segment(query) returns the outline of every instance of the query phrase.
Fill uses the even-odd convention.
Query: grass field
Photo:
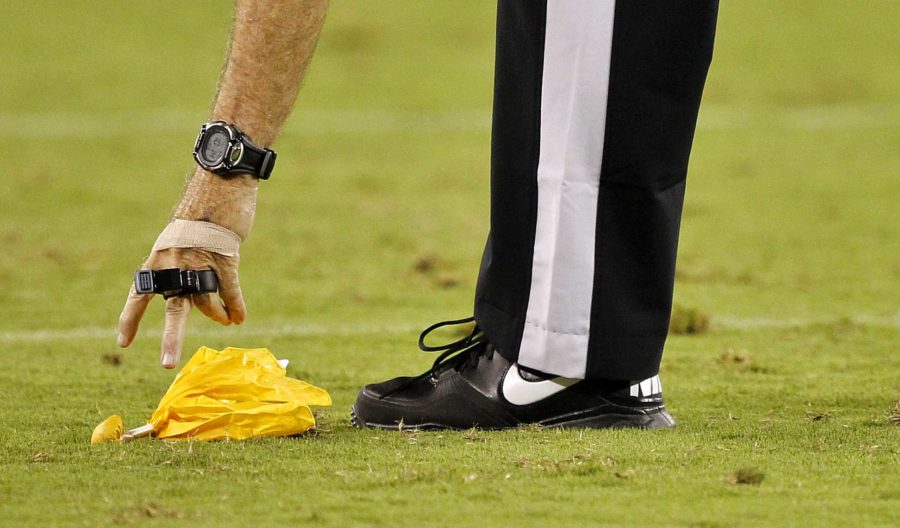
[[[242,250],[242,281],[250,313],[243,327],[225,329],[194,314],[186,347],[263,346],[292,361],[291,374],[330,390],[336,405],[321,412],[319,434],[298,438],[210,444],[149,441],[93,447],[87,442],[94,424],[116,412],[132,427],[147,419],[174,375],[157,366],[162,304],[155,301],[134,347],[121,353],[115,346],[115,324],[129,281],[179,196],[197,126],[207,115],[229,32],[230,11],[225,2],[0,2],[0,160],[0,340],[6,360],[0,375],[0,525],[7,526],[263,526],[307,523],[312,526],[742,525],[895,526],[900,523],[900,77],[900,39],[892,0],[847,3],[830,0],[723,2],[715,56],[692,156],[675,302],[710,318],[706,332],[671,336],[662,369],[669,408],[680,423],[674,431],[377,432],[352,430],[346,413],[360,385],[423,369],[434,359],[415,348],[417,330],[435,321],[468,314],[487,222],[494,9],[490,2],[335,1],[298,106],[278,144],[280,169],[261,191],[256,228]]]

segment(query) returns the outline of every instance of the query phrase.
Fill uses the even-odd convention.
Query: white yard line
[[[332,336],[349,336],[362,335],[415,333],[421,330],[418,326],[410,324],[329,325],[313,324],[287,324],[275,326],[259,327],[248,326],[222,328],[214,330],[206,329],[189,331],[190,335],[202,337],[221,337],[225,336],[242,337],[299,337]],[[111,342],[115,341],[116,329],[111,327],[88,326],[66,329],[20,330],[0,331],[0,343],[31,342],[90,339],[107,339]],[[161,337],[161,330],[148,330],[139,332],[139,339],[149,338],[156,339]]]
[[[291,324],[263,327],[244,326],[212,330],[208,329],[190,331],[190,336],[209,337],[258,337],[262,338],[295,337],[384,335],[416,334],[422,329],[420,325],[396,323],[357,325]],[[713,317],[712,324],[715,329],[747,330],[791,328],[806,328],[822,325],[838,324],[844,321],[863,326],[879,328],[900,328],[900,314],[889,316],[859,314],[851,317],[815,317],[805,318],[741,317],[729,316]],[[116,332],[114,328],[90,326],[67,329],[20,330],[0,331],[0,343],[19,343],[78,340],[104,339],[114,343]],[[140,339],[158,339],[161,335],[160,330],[147,330],[140,333]]]
[[[102,139],[114,137],[167,133],[192,134],[204,115],[195,111],[163,108],[130,112],[106,113],[55,112],[41,113],[0,113],[0,138],[19,139]],[[697,129],[705,131],[750,129],[755,127],[800,130],[878,129],[900,127],[900,103],[884,104],[850,104],[795,107],[774,107],[703,104]],[[490,111],[486,109],[461,109],[447,112],[419,113],[373,109],[319,110],[301,108],[285,130],[287,134],[311,135],[324,134],[384,134],[395,133],[440,134],[455,132],[485,132],[490,130]]]
[[[900,102],[887,104],[847,104],[776,107],[762,107],[751,105],[743,107],[728,105],[706,104],[701,106],[698,127],[700,131],[775,127],[781,129],[807,131],[857,129],[876,129],[900,127]]]
[[[175,109],[158,109],[123,113],[96,114],[90,113],[62,113],[0,114],[0,138],[21,139],[98,139],[145,134],[163,134],[168,133],[193,134],[204,116],[195,112]],[[414,114],[374,110],[320,111],[314,110],[298,111],[301,116],[291,121],[285,128],[285,134],[313,135],[322,134],[374,134],[397,133],[435,134],[453,132],[486,131],[490,129],[490,113],[480,110],[464,110],[451,112]]]
[[[750,330],[774,328],[805,328],[823,325],[836,325],[844,322],[864,326],[879,328],[900,328],[900,313],[893,316],[888,316],[868,314],[859,314],[851,316],[809,317],[805,318],[797,317],[790,317],[782,318],[761,316],[757,317],[713,316],[711,319],[713,327],[718,328],[741,330]]]

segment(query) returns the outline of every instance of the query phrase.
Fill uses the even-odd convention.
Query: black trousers
[[[526,367],[572,378],[643,379],[657,374],[671,314],[675,262],[687,167],[701,95],[712,54],[718,0],[500,0],[498,12],[491,183],[491,229],[484,253],[475,300],[475,318],[501,355]]]

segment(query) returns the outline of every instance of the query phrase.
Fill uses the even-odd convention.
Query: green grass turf
[[[251,316],[242,328],[223,328],[193,316],[187,347],[264,346],[293,361],[290,373],[331,390],[336,405],[322,412],[317,436],[227,443],[145,442],[93,447],[87,442],[93,425],[116,412],[132,427],[147,418],[174,374],[157,367],[160,303],[153,304],[137,343],[114,362],[114,326],[131,274],[165,221],[192,164],[188,152],[215,87],[229,28],[230,10],[222,2],[5,2],[0,5],[0,160],[0,339],[6,359],[0,374],[0,525],[164,525],[168,526],[361,525],[830,525],[891,526],[900,520],[900,429],[896,426],[900,361],[900,179],[900,41],[891,0],[851,3],[819,0],[723,2],[717,46],[692,158],[675,301],[709,316],[712,324],[704,334],[672,336],[662,368],[668,403],[680,426],[672,431],[375,432],[351,430],[346,412],[361,384],[423,369],[432,358],[415,350],[416,330],[434,321],[467,314],[487,223],[489,139],[494,9],[490,2],[357,1],[335,2],[298,107],[279,142],[279,171],[261,190],[257,226],[243,249],[242,280]]]

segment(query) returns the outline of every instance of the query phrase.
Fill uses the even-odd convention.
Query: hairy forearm
[[[303,75],[312,56],[324,18],[327,0],[239,0],[236,5],[234,32],[212,117],[236,124],[257,144],[266,147],[274,141],[296,98]]]
[[[296,99],[302,79],[313,53],[326,12],[327,0],[236,0],[235,22],[227,59],[214,105],[212,118],[237,125],[257,145],[268,147],[276,138]],[[249,233],[255,214],[257,180],[247,174],[226,179],[198,169],[187,184],[183,198],[174,214],[175,218],[205,220],[225,226],[244,238]]]

